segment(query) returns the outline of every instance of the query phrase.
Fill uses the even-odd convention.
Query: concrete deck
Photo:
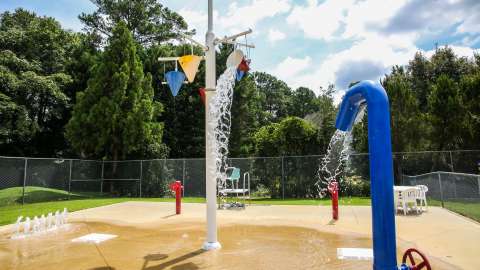
[[[400,215],[396,216],[397,232],[397,245],[401,254],[408,247],[415,247],[419,249],[432,259],[443,262],[451,269],[480,270],[480,257],[478,253],[480,249],[480,224],[441,208],[435,207],[429,207],[429,211],[417,216],[406,216]],[[371,238],[371,209],[367,206],[340,206],[340,220],[336,222],[331,222],[331,208],[326,206],[285,206],[251,205],[245,210],[218,210],[218,226],[239,225],[291,226],[308,228],[323,232]],[[174,215],[174,203],[142,202],[127,202],[79,211],[70,214],[69,222],[95,222],[149,229],[153,229],[160,225],[197,224],[205,225],[205,204],[183,204],[182,215]],[[10,229],[7,225],[0,229],[0,234]],[[222,243],[222,237],[220,233],[218,238]]]

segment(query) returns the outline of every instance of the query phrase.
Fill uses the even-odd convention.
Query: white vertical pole
[[[217,231],[216,212],[217,208],[216,201],[216,180],[215,176],[216,164],[211,142],[214,140],[214,132],[209,123],[213,119],[210,119],[209,110],[210,100],[215,97],[216,76],[215,43],[214,45],[215,36],[213,32],[213,0],[208,0],[208,30],[206,34],[206,45],[208,49],[205,56],[206,69],[205,78],[205,86],[206,90],[205,95],[205,132],[206,150],[205,154],[206,170],[206,180],[207,232],[206,241],[203,246],[203,249],[208,250],[221,248],[221,246],[217,239]]]

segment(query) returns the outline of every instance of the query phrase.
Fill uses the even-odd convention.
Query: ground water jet
[[[18,239],[45,233],[51,231],[62,228],[67,222],[68,215],[68,211],[65,207],[62,213],[57,210],[54,215],[50,212],[46,217],[42,214],[40,217],[34,216],[32,220],[30,217],[26,217],[24,222],[23,220],[23,216],[19,216],[16,221],[13,228],[13,235],[10,237],[13,239]]]

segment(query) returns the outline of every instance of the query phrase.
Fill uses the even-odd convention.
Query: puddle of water
[[[69,230],[55,235],[34,237],[27,239],[9,239],[4,235],[0,237],[0,264],[3,269],[84,269],[130,269],[153,270],[165,269],[182,270],[209,269],[371,269],[371,261],[341,260],[337,259],[337,247],[363,248],[371,248],[371,239],[321,232],[316,230],[298,227],[237,225],[221,227],[219,233],[222,250],[205,252],[199,248],[205,240],[204,224],[188,224],[160,225],[154,229],[117,226],[104,223],[74,223]],[[99,244],[85,243],[71,243],[72,239],[94,232],[119,236]],[[449,269],[436,267],[433,269]]]

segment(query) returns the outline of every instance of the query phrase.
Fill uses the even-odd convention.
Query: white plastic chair
[[[400,191],[396,191],[394,196],[395,204],[395,208],[396,210],[399,205],[402,208],[404,215],[407,215],[409,204],[413,204],[413,208],[418,214],[417,195],[417,189],[415,188],[410,188],[412,189],[407,189]]]
[[[418,188],[417,195],[417,199],[419,202],[420,206],[420,210],[423,211],[423,206],[425,206],[425,211],[429,210],[428,209],[427,201],[426,196],[427,191],[428,193],[428,186],[424,185],[417,185],[416,187]]]

